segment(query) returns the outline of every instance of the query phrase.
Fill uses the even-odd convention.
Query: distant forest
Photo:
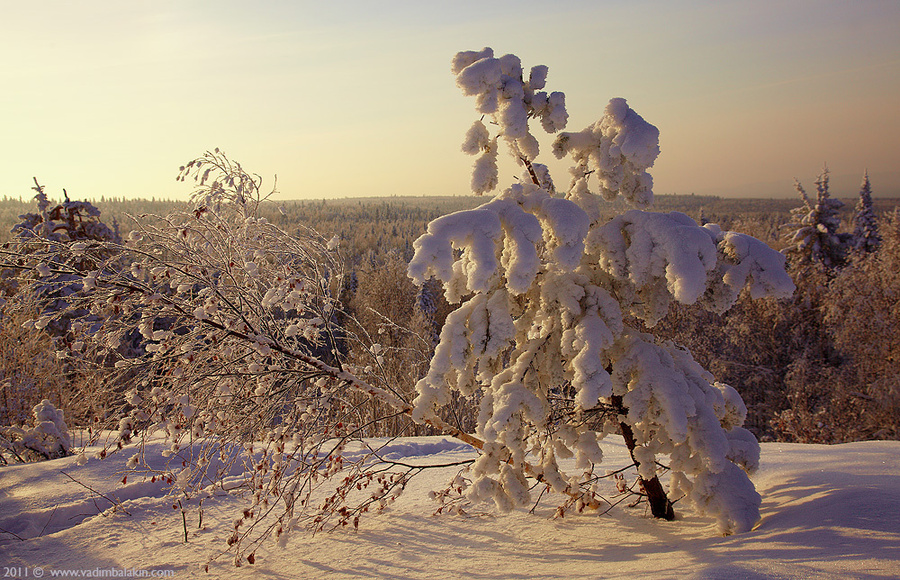
[[[404,257],[411,258],[412,242],[423,233],[431,220],[451,212],[473,208],[490,200],[482,196],[387,197],[274,201],[264,202],[261,213],[270,221],[286,229],[302,226],[311,228],[326,238],[339,236],[348,257],[369,252],[399,251]],[[779,249],[783,223],[788,223],[791,209],[801,205],[800,198],[756,199],[690,195],[656,195],[653,210],[661,212],[680,211],[699,221],[703,220],[719,224],[722,228],[752,235]],[[189,205],[184,201],[114,198],[88,199],[102,212],[101,219],[110,226],[116,225],[123,234],[131,230],[132,217],[144,214],[162,215]],[[4,197],[0,202],[0,242],[10,239],[10,229],[19,221],[18,216],[35,210],[35,204],[30,200]],[[880,216],[900,206],[900,198],[874,198],[875,209]],[[852,218],[856,199],[845,198],[841,216],[845,222]],[[619,213],[625,204],[618,199],[609,205],[609,217]]]

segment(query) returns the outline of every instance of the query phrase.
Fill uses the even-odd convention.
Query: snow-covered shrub
[[[73,250],[95,265],[88,272],[67,261],[54,266],[56,273],[77,280],[64,310],[39,314],[31,326],[45,328],[58,319],[67,318],[70,332],[55,355],[60,359],[110,372],[98,387],[114,404],[107,418],[91,426],[94,434],[113,432],[100,457],[134,443],[130,479],[140,475],[163,480],[186,503],[217,493],[245,493],[250,507],[238,517],[228,542],[238,561],[262,539],[273,534],[283,542],[291,530],[356,525],[362,514],[383,509],[402,489],[413,469],[381,464],[359,439],[380,421],[411,413],[411,402],[382,369],[378,359],[391,355],[371,341],[354,350],[366,353],[369,369],[347,361],[348,342],[366,339],[338,325],[345,316],[338,298],[345,278],[338,246],[304,228],[292,235],[259,216],[262,182],[216,149],[180,168],[179,180],[192,179],[197,184],[192,211],[138,218],[125,242],[89,241]],[[6,255],[21,268],[39,272],[44,254],[62,250],[62,242],[43,239],[32,253]],[[145,456],[144,441],[162,434],[169,445],[164,458]],[[430,423],[469,442],[479,442],[439,420]],[[352,454],[346,452],[351,442],[357,442]]]
[[[33,318],[35,310],[5,308],[0,308],[0,375],[0,425],[9,425],[26,422],[30,416],[33,406],[45,398],[51,400],[60,408],[67,410],[80,405],[73,398],[78,396],[79,390],[66,375],[66,365],[55,356],[54,339],[44,331],[22,327],[23,323]],[[20,294],[10,302],[22,300]]]
[[[415,244],[416,252],[407,272],[419,284],[439,278],[449,301],[461,305],[447,317],[428,375],[418,383],[413,416],[418,420],[433,419],[454,393],[482,395],[476,434],[485,441],[484,453],[472,468],[468,495],[472,500],[493,499],[502,510],[532,502],[527,477],[534,477],[556,491],[578,496],[579,506],[597,505],[590,488],[603,455],[599,443],[609,433],[622,433],[632,454],[642,492],[648,496],[654,516],[672,518],[672,506],[659,479],[664,455],[671,473],[670,496],[683,497],[716,517],[723,532],[747,531],[757,522],[760,500],[745,472],[753,470],[759,451],[754,437],[740,426],[747,411],[734,390],[718,383],[678,345],[658,340],[649,332],[675,301],[723,312],[746,290],[751,296],[789,296],[795,287],[784,270],[784,257],[756,239],[710,225],[700,226],[684,214],[629,210],[606,222],[601,219],[603,201],[622,196],[635,207],[652,204],[652,180],[648,172],[659,152],[658,131],[621,99],[612,99],[601,119],[580,132],[560,132],[568,120],[562,94],[544,92],[547,67],[534,67],[528,76],[515,55],[498,57],[489,49],[458,53],[451,67],[464,94],[476,97],[476,108],[492,122],[476,121],[466,138],[463,151],[481,154],[474,168],[473,189],[478,193],[493,190],[497,142],[504,144],[523,169],[522,179],[480,207],[435,219]],[[564,195],[556,192],[546,166],[537,163],[540,146],[530,127],[531,119],[539,119],[545,131],[556,133],[553,154],[573,159],[572,182]],[[575,456],[576,471],[564,472],[558,460]]]
[[[0,427],[0,459],[5,463],[7,454],[21,461],[52,459],[62,457],[69,454],[72,448],[72,441],[62,411],[55,408],[49,400],[44,399],[32,409],[33,416],[32,425]]]

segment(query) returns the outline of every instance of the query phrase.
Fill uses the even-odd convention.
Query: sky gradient
[[[192,188],[174,180],[180,165],[217,146],[271,186],[276,173],[280,199],[407,195],[467,195],[472,159],[459,151],[463,136],[475,117],[474,102],[460,93],[448,68],[454,52],[491,46],[497,54],[517,53],[526,69],[539,63],[549,66],[548,89],[566,92],[570,131],[579,130],[598,119],[610,97],[625,97],[634,109],[660,129],[661,154],[652,172],[657,193],[734,195],[764,197],[792,195],[794,177],[809,185],[826,162],[834,177],[833,195],[854,196],[863,172],[868,168],[876,195],[900,195],[900,2],[889,0],[611,2],[607,1],[498,1],[479,8],[479,2],[363,1],[324,3],[319,1],[205,2],[84,0],[5,3],[0,31],[3,73],[0,196],[30,198],[33,175],[58,199],[64,187],[73,199],[111,197],[185,198]],[[501,166],[501,185],[510,183],[515,171]],[[549,137],[543,140],[543,157],[549,157]]]

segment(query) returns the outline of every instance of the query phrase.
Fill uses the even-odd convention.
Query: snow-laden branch
[[[652,204],[652,178],[648,172],[659,154],[659,131],[628,106],[624,98],[611,99],[602,119],[579,132],[565,132],[558,135],[553,145],[553,153],[558,159],[571,156],[576,165],[572,172],[576,181],[587,178],[589,174],[595,173],[598,179],[600,195],[607,200],[611,200],[621,193],[635,207],[646,208]]]

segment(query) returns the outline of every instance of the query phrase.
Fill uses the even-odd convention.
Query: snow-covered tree
[[[37,237],[62,242],[75,242],[81,240],[120,241],[117,231],[100,220],[101,211],[88,201],[70,201],[67,194],[63,189],[64,201],[53,207],[44,190],[35,177],[35,185],[32,189],[36,192],[35,199],[38,205],[38,213],[29,213],[19,216],[22,221],[11,230],[21,242]]]
[[[53,205],[47,196],[44,187],[34,177],[35,200],[38,206],[37,213],[27,213],[19,216],[21,221],[12,228],[13,240],[4,245],[4,254],[9,255],[32,255],[43,263],[35,270],[23,266],[27,261],[10,262],[0,272],[0,295],[8,296],[17,292],[21,282],[20,277],[33,278],[36,274],[42,283],[29,285],[34,299],[42,310],[63,310],[66,306],[65,297],[72,292],[72,284],[78,277],[59,270],[58,266],[64,264],[82,272],[93,268],[93,263],[86,259],[83,253],[70,251],[70,247],[79,248],[88,241],[111,242],[117,243],[121,241],[116,227],[111,228],[100,219],[101,212],[90,202],[70,200],[64,188],[64,202]],[[53,329],[62,333],[67,329],[63,325]]]
[[[55,357],[55,353],[66,340],[72,316],[82,317],[85,312],[61,314],[71,306],[68,298],[80,289],[82,274],[94,269],[98,259],[109,259],[111,254],[90,257],[78,250],[90,242],[121,242],[115,223],[111,228],[100,219],[101,211],[88,201],[70,200],[64,188],[62,202],[51,203],[43,186],[34,177],[34,187],[37,210],[19,216],[20,221],[12,228],[13,238],[0,247],[0,312],[4,339],[0,350],[5,355],[0,363],[0,372],[4,401],[0,406],[0,417],[6,417],[7,422],[22,421],[24,413],[46,398],[65,411],[69,418],[83,418],[91,412],[95,399],[89,395],[93,390],[93,377],[75,376],[72,365]],[[25,329],[19,326],[27,320]]]
[[[839,210],[845,205],[841,201],[830,197],[829,184],[829,172],[826,167],[816,180],[817,197],[814,205],[800,182],[796,181],[795,186],[803,202],[803,206],[792,210],[792,222],[785,226],[789,231],[786,235],[789,245],[783,250],[799,264],[820,264],[830,270],[841,266],[845,258],[847,247],[847,236],[837,233],[840,226]]]
[[[446,320],[427,376],[418,382],[413,416],[419,421],[436,418],[453,393],[482,394],[476,435],[484,440],[484,453],[470,470],[469,500],[492,499],[503,510],[533,501],[527,479],[532,476],[558,492],[569,494],[579,508],[598,507],[593,493],[603,455],[599,443],[607,434],[621,433],[630,449],[640,486],[655,516],[673,518],[671,498],[682,497],[716,517],[723,533],[746,531],[757,522],[760,499],[747,475],[757,466],[759,447],[753,435],[740,426],[747,412],[736,390],[719,383],[675,343],[658,341],[648,332],[675,301],[723,312],[746,290],[753,296],[789,296],[795,287],[784,270],[785,257],[756,239],[709,224],[701,227],[684,214],[631,210],[602,222],[602,203],[621,195],[632,205],[644,209],[652,204],[652,180],[648,172],[659,153],[658,131],[620,98],[611,100],[602,119],[578,132],[563,132],[568,118],[562,93],[544,91],[548,67],[534,66],[527,75],[516,55],[495,56],[491,49],[457,53],[451,68],[463,93],[474,97],[481,116],[468,132],[462,150],[480,155],[473,171],[473,190],[480,193],[495,189],[498,143],[503,143],[523,170],[522,178],[478,208],[440,217],[417,241],[408,274],[420,285],[434,277],[442,281],[448,301],[461,304]],[[555,137],[553,153],[574,160],[568,192],[557,194],[546,166],[537,162],[540,146],[530,126],[533,119]],[[664,460],[671,475],[668,496],[660,480]],[[574,456],[576,469],[566,472],[559,461]]]
[[[881,241],[878,231],[878,226],[873,204],[871,186],[867,170],[864,174],[859,193],[859,198],[855,209],[853,239],[853,246],[855,251],[865,253],[876,251]]]

